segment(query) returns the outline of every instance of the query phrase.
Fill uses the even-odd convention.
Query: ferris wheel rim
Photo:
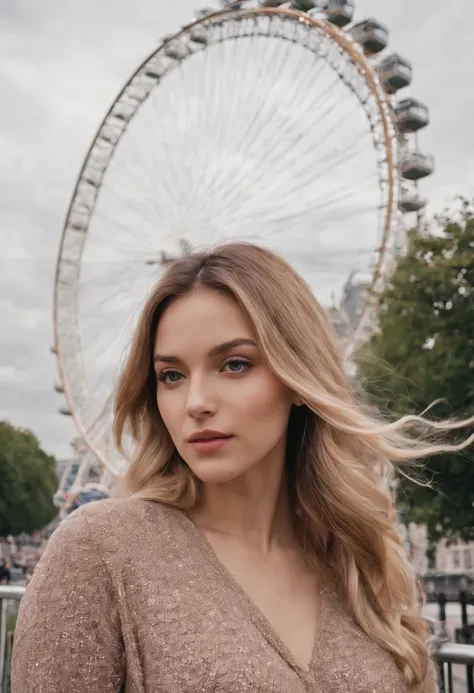
[[[63,292],[68,292],[76,298],[73,302],[76,346],[75,354],[80,356],[81,352],[77,305],[77,290],[83,251],[102,182],[114,152],[140,108],[160,83],[160,77],[150,88],[143,99],[137,101],[116,141],[112,145],[102,172],[102,178],[97,186],[93,203],[86,217],[86,222],[81,232],[84,238],[78,259],[76,273],[71,287],[61,286],[61,274],[67,237],[71,234],[70,220],[89,163],[96,149],[102,132],[114,113],[114,109],[150,62],[156,57],[165,53],[166,47],[173,42],[190,35],[191,30],[197,26],[204,25],[216,20],[241,19],[261,16],[286,18],[320,30],[346,54],[362,76],[374,97],[384,134],[383,150],[386,154],[387,186],[388,191],[381,242],[370,288],[375,292],[383,275],[382,270],[395,209],[399,182],[396,178],[396,154],[395,133],[389,113],[389,96],[384,91],[373,68],[360,47],[344,32],[323,19],[292,9],[277,7],[260,7],[256,8],[223,9],[192,22],[165,40],[146,57],[120,90],[97,129],[85,156],[71,197],[63,227],[56,268],[54,299],[54,323],[55,345],[59,372],[67,405],[73,417],[76,426],[87,445],[98,455],[99,459],[109,471],[114,471],[105,454],[97,448],[83,423],[83,418],[77,404],[77,398],[72,390],[68,368],[64,362],[63,341],[60,328],[61,312],[60,297]],[[173,68],[200,50],[206,50],[207,46],[201,46],[174,63]],[[362,101],[356,94],[361,105],[370,119]],[[366,303],[364,313],[370,309]],[[382,183],[379,176],[379,188]]]

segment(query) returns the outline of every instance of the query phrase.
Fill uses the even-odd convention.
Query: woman
[[[433,692],[436,686],[425,643],[427,633],[420,617],[415,582],[397,534],[395,512],[387,489],[393,464],[451,448],[417,442],[403,427],[437,426],[412,417],[390,424],[374,418],[357,403],[346,376],[329,321],[301,278],[281,258],[250,244],[233,244],[182,258],[168,267],[145,306],[117,389],[115,428],[118,446],[130,432],[137,444],[126,480],[131,496],[89,504],[75,512],[54,532],[21,605],[13,661],[13,693],[109,693],[286,692]],[[458,428],[458,422],[437,427]]]

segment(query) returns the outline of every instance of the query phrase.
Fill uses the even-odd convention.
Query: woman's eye
[[[228,371],[235,373],[241,372],[249,368],[251,364],[249,361],[242,359],[231,359],[225,364],[224,369],[228,369]]]
[[[178,382],[182,377],[180,373],[176,371],[166,371],[159,374],[158,377],[159,382],[162,382],[166,384],[173,384]]]

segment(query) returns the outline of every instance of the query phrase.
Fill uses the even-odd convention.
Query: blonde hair
[[[161,315],[169,302],[199,286],[229,292],[250,318],[262,354],[276,375],[303,400],[305,406],[292,408],[288,428],[287,473],[290,495],[301,524],[301,541],[316,565],[329,565],[358,624],[373,641],[389,653],[413,690],[430,693],[432,674],[426,644],[426,628],[421,618],[416,581],[408,564],[397,527],[396,511],[387,485],[393,477],[394,466],[446,450],[457,451],[473,443],[474,435],[458,446],[433,442],[430,430],[447,431],[471,424],[474,420],[436,423],[411,415],[390,423],[360,404],[345,373],[339,349],[329,319],[301,277],[284,260],[265,249],[244,243],[233,243],[205,252],[195,252],[168,265],[144,307],[118,387],[115,418],[115,439],[120,450],[126,428],[136,444],[126,479],[128,490],[135,496],[189,509],[199,496],[200,482],[179,457],[160,417],[156,401],[156,381],[152,361],[155,331]]]

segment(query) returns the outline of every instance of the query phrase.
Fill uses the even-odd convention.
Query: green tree
[[[410,232],[407,254],[400,260],[391,280],[381,297],[379,329],[359,352],[356,359],[362,388],[372,403],[400,415],[421,412],[436,400],[442,400],[428,415],[434,418],[474,416],[474,211],[472,205],[462,199],[460,208],[436,219],[436,229],[431,232]],[[401,478],[399,499],[410,520],[427,524],[430,540],[434,543],[440,538],[474,540],[474,453],[472,449],[459,454],[443,454],[426,460],[425,477],[433,482],[433,489],[420,487]],[[457,438],[463,437],[472,432],[464,430]]]
[[[57,509],[51,500],[57,488],[57,479],[55,471],[55,460],[41,449],[37,439],[31,432],[19,429],[4,421],[0,421],[0,536],[16,535],[22,532],[30,533],[43,528],[57,515]]]

